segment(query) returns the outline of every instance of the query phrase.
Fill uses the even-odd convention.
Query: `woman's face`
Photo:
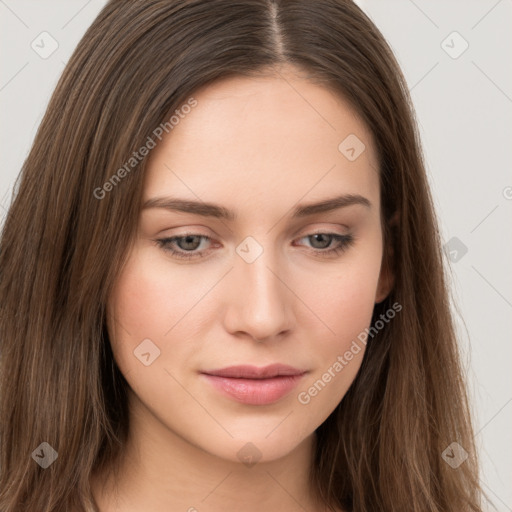
[[[365,345],[353,342],[369,326],[374,306],[389,294],[389,279],[381,268],[383,254],[376,152],[370,133],[345,101],[323,88],[287,72],[276,78],[231,78],[206,87],[193,95],[198,105],[183,110],[178,124],[151,151],[143,194],[144,208],[140,215],[138,234],[109,302],[109,329],[115,360],[131,387],[130,406],[163,431],[220,458],[236,461],[277,459],[294,450],[309,437],[342,400],[360,367]],[[328,209],[310,206],[347,195],[363,197],[359,201]],[[256,374],[229,372],[223,376],[211,376],[218,370],[239,365],[255,367]],[[276,368],[258,374],[263,367],[282,364],[296,376],[276,376]],[[178,201],[191,202],[183,208],[178,208]]]

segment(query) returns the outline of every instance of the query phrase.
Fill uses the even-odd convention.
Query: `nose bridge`
[[[248,248],[249,252],[243,253],[236,265],[237,266],[236,273],[246,291],[246,303],[251,304],[254,311],[263,311],[268,310],[272,307],[281,307],[284,299],[282,291],[282,284],[276,276],[279,272],[279,266],[276,256],[276,251],[267,243],[265,247],[254,239],[245,241],[237,251],[240,254],[244,250]]]
[[[230,307],[233,314],[230,319],[236,324],[231,327],[238,331],[244,331],[256,338],[267,338],[278,334],[289,327],[290,316],[292,306],[289,302],[291,296],[283,282],[287,281],[280,275],[282,267],[279,261],[275,250],[267,244],[271,237],[267,237],[261,243],[253,237],[247,237],[236,249],[237,254],[232,278],[233,286],[233,293],[230,299]]]

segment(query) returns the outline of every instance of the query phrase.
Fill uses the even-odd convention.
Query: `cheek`
[[[316,360],[315,370],[311,375],[297,391],[296,400],[302,413],[308,415],[317,426],[326,419],[341,401],[356,377],[362,363],[366,347],[365,329],[370,325],[373,308],[372,294],[370,290],[358,288],[357,292],[335,293],[324,296],[322,312],[325,324],[329,325],[331,336],[316,337],[315,346],[313,353]]]
[[[326,340],[326,349],[331,351],[341,349],[362,331],[369,326],[375,304],[376,291],[378,285],[381,261],[381,251],[378,242],[343,259],[328,272],[312,274],[298,289],[304,300],[328,329]]]
[[[134,356],[134,351],[146,339],[152,340],[161,352],[164,348],[164,343],[174,337],[185,322],[181,322],[201,296],[202,289],[205,285],[198,281],[194,283],[178,272],[169,275],[169,267],[152,257],[151,251],[141,251],[132,253],[117,282],[109,301],[109,333],[113,351],[118,365],[123,372],[133,371],[133,367],[137,368],[141,365]],[[163,356],[158,362],[163,362]]]
[[[366,348],[367,330],[370,325],[375,303],[375,296],[380,270],[380,251],[377,243],[373,249],[358,253],[357,257],[347,259],[329,275],[318,276],[301,289],[304,299],[318,315],[326,329],[321,329],[323,335],[319,337],[320,331],[318,327],[310,326],[310,331],[315,342],[313,353],[317,363],[314,374],[304,384],[299,391],[297,401],[315,417],[325,419],[344,396],[359,371]]]
[[[377,279],[371,268],[366,271],[362,270],[361,273],[347,273],[343,278],[335,282],[336,286],[323,296],[322,311],[326,316],[332,329],[341,340],[342,344],[355,337],[369,325],[375,304],[375,291],[377,284]]]
[[[165,258],[159,257],[157,252],[149,248],[144,248],[132,254],[119,279],[111,298],[112,309],[118,323],[126,324],[127,329],[133,338],[140,336],[157,338],[161,339],[183,319],[210,287],[209,282],[214,278],[206,279],[200,277],[190,280],[190,272],[180,272],[179,267],[173,267]]]

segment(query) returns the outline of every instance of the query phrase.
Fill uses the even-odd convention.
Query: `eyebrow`
[[[156,197],[147,200],[143,205],[142,209],[161,208],[171,211],[176,211],[194,214],[206,217],[211,217],[234,222],[237,217],[236,213],[220,205],[207,202],[189,200],[171,197]],[[295,206],[292,212],[292,218],[301,218],[320,213],[330,212],[337,209],[355,205],[361,205],[371,210],[371,203],[367,198],[357,194],[347,194],[326,199],[319,202]]]

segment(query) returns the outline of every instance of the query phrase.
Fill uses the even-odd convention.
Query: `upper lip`
[[[232,378],[262,379],[280,376],[290,376],[301,375],[307,372],[305,370],[301,370],[291,366],[277,363],[262,367],[258,367],[250,365],[243,365],[226,367],[221,369],[214,370],[210,370],[202,372],[208,375]]]

